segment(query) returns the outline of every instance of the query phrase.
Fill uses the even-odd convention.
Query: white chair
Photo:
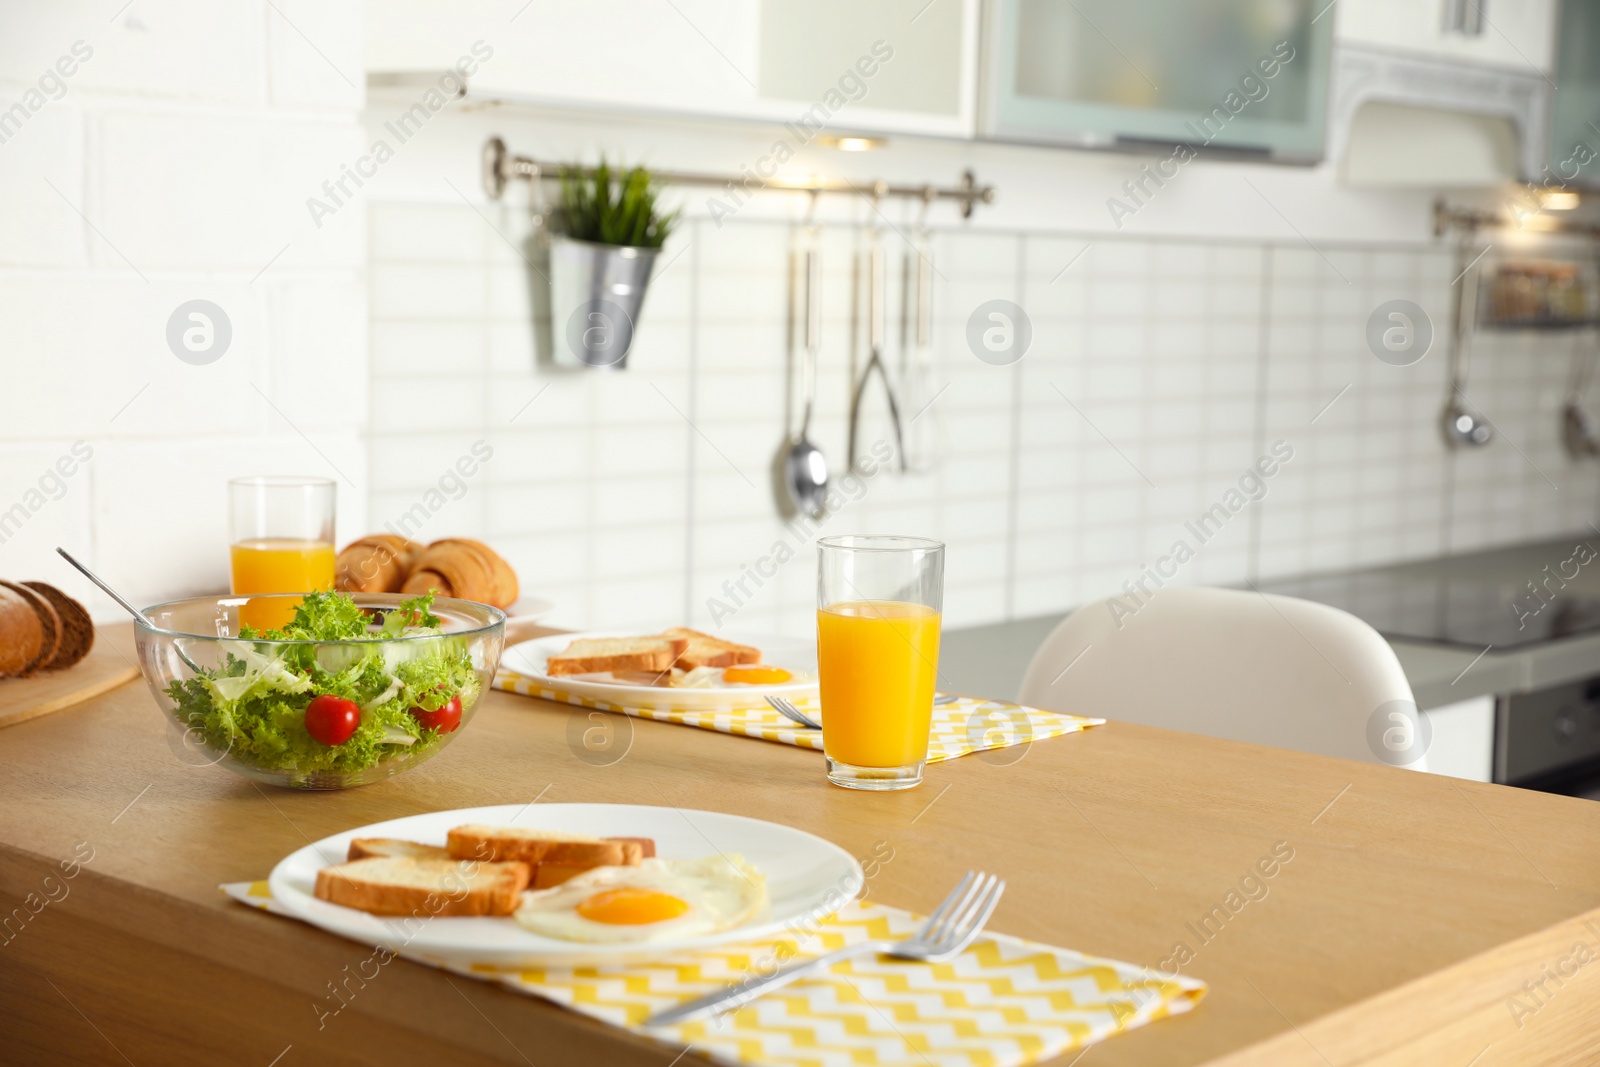
[[[1394,652],[1375,630],[1350,614],[1325,605],[1277,595],[1210,588],[1168,588],[1157,591],[1136,608],[1130,598],[1116,598],[1084,606],[1062,621],[1038,649],[1026,673],[1018,699],[1028,705],[1327,755],[1427,769],[1416,713],[1385,704],[1413,701],[1411,690]]]

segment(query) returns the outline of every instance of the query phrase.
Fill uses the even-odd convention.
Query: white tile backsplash
[[[1557,422],[1573,351],[1551,335],[1485,334],[1474,343],[1468,392],[1500,431],[1492,448],[1454,454],[1438,438],[1453,255],[1441,248],[1275,238],[1271,241],[976,231],[938,221],[925,246],[935,269],[932,359],[912,440],[919,471],[839,479],[847,503],[820,528],[788,526],[775,515],[771,470],[786,424],[792,224],[751,212],[720,226],[690,217],[661,254],[626,373],[554,373],[535,364],[525,208],[483,201],[473,182],[482,115],[439,125],[320,225],[306,205],[368,150],[377,125],[363,132],[362,6],[354,0],[280,0],[268,5],[145,0],[117,14],[72,0],[28,7],[25,33],[0,33],[0,71],[44,70],[81,37],[94,48],[66,88],[0,148],[0,319],[7,332],[0,396],[22,395],[0,431],[0,574],[74,582],[49,554],[55,544],[77,545],[142,598],[225,585],[220,488],[227,477],[255,471],[339,473],[341,539],[393,525],[415,536],[478,535],[493,541],[519,569],[527,593],[557,602],[553,623],[575,626],[713,625],[711,603],[781,542],[795,555],[740,603],[723,628],[803,634],[811,630],[815,534],[856,530],[919,532],[948,541],[947,618],[952,626],[1051,612],[1119,591],[1281,438],[1296,455],[1182,572],[1179,581],[1222,583],[1437,554],[1580,530],[1600,518],[1600,477],[1563,451]],[[812,432],[838,476],[844,471],[851,373],[865,362],[859,259],[871,241],[866,210],[822,226],[822,368]],[[1366,315],[1396,296],[1418,301],[1441,329],[1432,354],[1411,368],[1388,367],[1365,350]],[[171,310],[189,298],[213,299],[229,313],[235,337],[225,359],[203,368],[177,362],[163,340]],[[1017,301],[1032,319],[1033,346],[1016,366],[984,365],[967,348],[967,318],[994,298]],[[7,528],[4,518],[78,436],[96,450],[62,492]],[[890,210],[900,228],[879,232],[890,277],[886,363],[899,376],[901,282],[911,218]],[[437,509],[418,506],[479,439],[495,454]],[[863,415],[864,442],[890,439],[885,406],[874,385]]]
[[[1058,611],[1115,592],[1173,546],[1280,439],[1295,453],[1179,573],[1180,583],[1232,584],[1306,571],[1380,563],[1558,533],[1583,525],[1600,509],[1600,480],[1564,456],[1555,429],[1568,358],[1542,341],[1488,334],[1477,343],[1471,389],[1504,438],[1483,453],[1450,454],[1437,436],[1445,379],[1443,344],[1414,367],[1389,367],[1367,352],[1363,333],[1370,308],[1396,296],[1416,300],[1439,323],[1449,309],[1449,255],[1433,248],[1323,247],[1328,259],[1302,246],[1011,235],[938,229],[930,242],[936,266],[933,407],[923,412],[932,468],[840,482],[853,499],[819,531],[908,532],[948,542],[946,617],[952,627]],[[650,293],[627,372],[568,375],[535,366],[523,268],[468,205],[387,203],[374,207],[371,246],[373,373],[374,483],[391,500],[461,446],[446,434],[429,463],[384,443],[402,427],[380,408],[405,398],[447,407],[447,428],[497,443],[481,495],[485,529],[523,574],[528,593],[558,600],[553,622],[566,625],[651,626],[682,619],[711,628],[714,597],[735,610],[723,627],[805,633],[811,625],[815,566],[807,541],[776,517],[771,478],[787,401],[790,224],[766,221],[688,222],[663,257],[677,259]],[[838,478],[844,469],[850,369],[868,356],[852,310],[865,231],[837,225],[824,229],[824,332],[814,437]],[[967,318],[981,302],[1017,299],[1032,316],[1033,345],[1018,366],[995,367],[974,359],[965,341]],[[781,539],[798,551],[776,574],[731,601],[726,591]],[[876,383],[868,393],[863,440],[891,439]],[[888,365],[899,374],[899,275],[891,268]],[[515,244],[524,241],[526,221],[507,213],[493,223]],[[440,351],[459,351],[448,382],[428,375]],[[886,231],[887,262],[899,264],[905,241]]]

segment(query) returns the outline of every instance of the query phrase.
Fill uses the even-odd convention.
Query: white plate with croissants
[[[464,538],[444,538],[425,545],[400,536],[386,533],[366,536],[347,545],[337,556],[335,567],[335,588],[344,592],[421,594],[428,593],[487,604],[507,612],[507,644],[517,641],[520,631],[529,628],[555,607],[548,600],[522,596],[515,570],[496,551],[480,541]]]
[[[803,641],[773,637],[728,639],[677,626],[651,635],[616,630],[550,635],[507,647],[501,658],[501,669],[524,676],[540,688],[624,707],[693,711],[762,706],[765,696],[776,696],[798,701],[813,697],[819,688],[815,647]]]

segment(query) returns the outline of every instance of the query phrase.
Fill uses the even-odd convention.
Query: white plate
[[[865,882],[861,865],[841,847],[793,827],[730,814],[668,807],[602,804],[522,804],[463,809],[398,818],[336,834],[290,854],[276,866],[268,879],[273,897],[299,919],[358,942],[450,961],[476,962],[510,967],[617,962],[662,956],[731,941],[757,940],[824,917],[855,896]],[[468,823],[551,829],[602,836],[647,836],[655,839],[660,859],[690,859],[714,853],[737,853],[767,876],[768,910],[741,927],[695,938],[644,943],[581,943],[541,937],[524,929],[511,918],[384,918],[317,899],[313,895],[317,871],[345,860],[351,838],[390,837],[443,846],[451,828]]]
[[[566,676],[550,677],[545,670],[549,657],[564,652],[572,641],[583,638],[635,637],[638,631],[595,631],[542,637],[512,646],[504,651],[499,665],[550,689],[614,705],[664,710],[717,710],[736,706],[760,705],[768,694],[798,701],[817,693],[817,660],[814,645],[792,639],[766,637],[729,638],[762,649],[762,664],[805,673],[803,678],[776,685],[736,685],[711,688],[674,688],[610,683]]]

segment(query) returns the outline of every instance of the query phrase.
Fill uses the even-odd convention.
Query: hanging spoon
[[[818,349],[820,345],[820,256],[813,227],[801,264],[803,292],[801,331],[803,336],[802,383],[804,406],[800,427],[789,443],[783,466],[783,480],[789,504],[795,512],[819,519],[826,510],[825,501],[829,475],[826,458],[818,447],[809,440],[808,435],[815,400]]]

